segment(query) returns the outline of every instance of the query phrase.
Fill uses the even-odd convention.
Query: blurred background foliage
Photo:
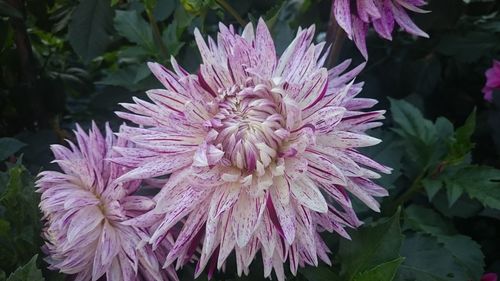
[[[485,82],[484,73],[495,58],[500,60],[500,2],[492,0],[429,0],[428,14],[413,15],[418,25],[432,36],[429,40],[398,33],[390,43],[370,33],[368,37],[369,61],[358,79],[366,82],[362,95],[379,99],[378,108],[389,110],[386,126],[372,133],[383,139],[383,143],[365,151],[379,161],[394,168],[394,173],[379,180],[392,194],[383,200],[381,214],[371,213],[359,204],[358,209],[366,225],[360,231],[352,232],[353,241],[339,239],[336,235],[324,235],[332,249],[333,267],[322,264],[317,268],[305,268],[289,280],[317,280],[479,281],[483,272],[500,272],[500,129],[500,93],[496,92],[492,103],[483,100],[481,89]],[[157,61],[169,67],[169,56],[174,56],[188,71],[195,72],[201,60],[192,36],[195,28],[213,36],[220,21],[238,27],[263,17],[271,29],[278,52],[282,52],[293,37],[298,27],[316,24],[316,41],[327,40],[332,0],[27,0],[0,0],[0,162],[0,230],[0,280],[64,280],[63,276],[47,271],[40,252],[38,197],[33,191],[33,175],[52,165],[49,145],[70,138],[76,121],[87,127],[92,119],[101,124],[108,120],[115,127],[122,122],[114,114],[119,102],[127,102],[134,96],[144,96],[144,90],[160,86],[146,67],[146,61]],[[345,41],[338,61],[349,58],[360,64],[363,58],[350,41]],[[262,280],[260,265],[256,260],[251,275],[237,280]],[[216,280],[236,280],[235,272],[229,265],[226,272],[216,276]],[[186,267],[180,274],[181,280],[192,280],[192,268]]]

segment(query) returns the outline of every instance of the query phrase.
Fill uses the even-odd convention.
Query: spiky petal
[[[132,195],[138,189],[140,181],[118,182],[114,180],[128,170],[105,159],[116,156],[111,147],[130,148],[131,143],[114,136],[110,128],[106,125],[106,133],[104,137],[94,123],[88,134],[78,126],[75,132],[77,143],[69,142],[70,149],[57,144],[51,147],[55,157],[54,162],[58,164],[62,171],[45,171],[40,174],[37,182],[38,192],[42,192],[40,208],[44,215],[45,225],[42,235],[46,241],[43,251],[48,255],[46,259],[52,269],[74,276],[74,280],[97,280],[104,276],[109,280],[177,280],[174,270],[170,268],[163,270],[157,260],[166,257],[166,248],[154,253],[146,241],[150,238],[147,229],[126,225],[122,222],[152,209],[156,203],[147,197]]]
[[[373,26],[374,30],[382,37],[392,41],[392,31],[397,23],[404,31],[414,35],[428,38],[428,35],[415,24],[408,15],[407,11],[422,13],[427,13],[421,7],[427,4],[425,0],[332,0],[332,13],[340,26],[346,32],[349,39],[353,40],[356,45],[365,58],[368,58],[368,54],[365,39],[369,26]]]
[[[233,27],[221,25],[216,42],[209,38],[207,44],[196,29],[195,36],[203,61],[198,75],[189,74],[172,59],[173,72],[156,63],[149,63],[150,69],[166,88],[147,92],[152,102],[135,99],[133,103],[123,105],[130,112],[117,112],[120,116],[141,126],[125,128],[120,135],[138,145],[133,149],[123,149],[114,161],[135,168],[122,176],[120,180],[140,179],[171,174],[168,182],[154,198],[157,204],[153,210],[126,223],[133,225],[158,225],[149,242],[156,247],[172,227],[182,221],[183,227],[165,261],[165,266],[174,263],[179,267],[196,255],[196,246],[202,245],[195,274],[199,275],[206,267],[210,276],[216,268],[223,268],[229,255],[235,252],[238,274],[248,273],[250,264],[259,250],[263,259],[265,277],[270,276],[273,267],[279,281],[284,279],[283,263],[288,259],[293,275],[299,266],[318,264],[318,258],[329,263],[328,250],[318,233],[325,230],[349,237],[344,227],[355,228],[361,224],[352,208],[350,193],[376,211],[380,208],[374,197],[387,195],[387,191],[371,180],[380,176],[372,170],[389,173],[390,169],[359,153],[356,148],[374,145],[380,141],[365,134],[366,130],[380,125],[384,111],[364,112],[377,101],[355,97],[362,90],[362,83],[352,82],[364,65],[345,73],[351,63],[347,61],[328,71],[324,68],[323,43],[313,44],[314,27],[299,31],[296,37],[280,58],[277,57],[273,41],[262,18],[255,29],[248,24],[241,35],[235,33]]]

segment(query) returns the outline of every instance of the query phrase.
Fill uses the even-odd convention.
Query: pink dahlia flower
[[[498,277],[496,273],[487,273],[482,276],[480,281],[497,281],[498,279]]]
[[[105,138],[94,123],[88,135],[78,125],[76,133],[77,145],[69,142],[70,149],[59,145],[52,145],[55,161],[63,172],[47,171],[40,173],[37,185],[42,193],[40,207],[44,215],[45,225],[42,235],[46,242],[43,250],[48,255],[46,259],[51,269],[75,276],[75,280],[96,280],[104,276],[109,280],[178,280],[173,269],[162,270],[158,259],[167,256],[164,247],[155,253],[147,243],[149,235],[148,230],[123,224],[123,222],[153,208],[155,202],[146,197],[130,195],[138,189],[140,181],[133,181],[126,183],[118,183],[114,180],[124,173],[124,169],[116,164],[106,161],[106,158],[115,156],[111,146],[124,147],[128,146],[127,141],[115,137],[107,125]]]
[[[323,65],[325,58],[322,54],[324,43],[313,45],[314,27],[299,31],[296,37],[279,59],[269,31],[261,18],[255,30],[251,24],[246,26],[241,35],[236,34],[232,26],[221,25],[216,42],[209,37],[207,44],[196,29],[195,36],[203,61],[198,75],[189,74],[172,59],[173,72],[154,62],[148,65],[165,88],[147,91],[152,102],[134,99],[135,103],[122,105],[131,112],[119,112],[118,115],[135,123],[141,127],[125,127],[120,136],[134,142],[138,147],[119,149],[122,156],[113,160],[133,169],[118,180],[135,180],[171,174],[169,180],[154,199],[158,203],[153,210],[127,222],[140,228],[158,224],[150,240],[154,248],[163,240],[173,226],[181,222],[183,227],[165,261],[165,267],[176,261],[178,267],[191,260],[201,245],[195,273],[199,275],[208,264],[209,277],[216,269],[224,268],[228,254],[235,252],[238,274],[248,273],[250,264],[260,249],[263,260],[265,277],[270,276],[273,267],[279,280],[284,280],[283,264],[287,259],[294,275],[299,265],[318,265],[318,258],[329,264],[329,250],[319,235],[321,231],[334,231],[344,237],[348,237],[345,227],[355,228],[361,224],[353,210],[349,195],[354,195],[375,211],[380,209],[375,197],[387,195],[387,191],[371,180],[381,176],[372,170],[389,173],[390,169],[359,153],[356,148],[374,145],[381,141],[365,134],[366,129],[380,126],[384,111],[363,112],[375,104],[374,100],[354,97],[361,91],[362,85],[351,82],[364,65],[341,75],[349,66],[349,60],[328,71]]]
[[[333,0],[332,11],[340,27],[345,31],[349,38],[354,41],[356,45],[365,58],[368,58],[368,54],[365,39],[368,28],[372,24],[377,33],[385,39],[392,40],[392,32],[396,23],[405,31],[411,34],[428,38],[428,35],[417,26],[416,26],[407,13],[407,10],[419,13],[427,12],[419,7],[426,4],[426,0]]]
[[[482,91],[484,95],[484,99],[490,102],[494,101],[493,100],[493,91],[496,90],[500,90],[500,61],[498,61],[494,60],[493,65],[492,67],[485,72],[486,79],[486,83]]]

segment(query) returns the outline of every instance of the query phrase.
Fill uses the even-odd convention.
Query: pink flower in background
[[[356,45],[365,58],[368,58],[365,37],[370,24],[380,36],[388,40],[392,40],[392,32],[396,23],[405,31],[411,34],[428,38],[428,35],[417,26],[415,24],[408,15],[407,10],[419,13],[427,12],[419,7],[426,5],[426,0],[333,0],[333,14],[339,25],[347,34],[350,39],[354,41]]]
[[[163,248],[154,253],[146,242],[149,236],[148,230],[122,224],[122,222],[154,208],[154,202],[146,197],[130,195],[138,189],[140,181],[117,184],[114,180],[125,172],[123,168],[113,163],[105,161],[106,158],[115,156],[111,146],[123,147],[128,145],[126,141],[115,137],[107,125],[105,138],[94,123],[88,135],[78,126],[76,132],[77,146],[69,141],[70,149],[59,145],[53,145],[52,150],[55,156],[55,161],[63,172],[49,171],[42,172],[37,182],[38,192],[42,192],[40,207],[44,215],[45,225],[42,235],[47,242],[43,249],[48,256],[46,259],[51,269],[75,276],[75,280],[96,280],[103,276],[110,280],[177,280],[174,270],[170,268],[163,270],[157,260],[167,255]]]
[[[371,180],[381,177],[376,171],[390,174],[390,169],[359,153],[356,148],[375,145],[381,141],[367,135],[365,131],[379,125],[385,111],[363,111],[377,104],[375,100],[355,97],[362,89],[362,83],[352,82],[364,65],[344,73],[351,63],[347,61],[330,70],[324,68],[323,43],[313,45],[314,27],[299,31],[296,37],[279,59],[276,54],[274,43],[267,27],[261,18],[255,30],[250,23],[239,36],[233,28],[220,24],[216,42],[209,37],[207,44],[196,29],[195,36],[203,60],[198,75],[189,74],[172,59],[174,72],[156,63],[149,63],[150,69],[166,88],[147,91],[151,103],[135,98],[134,103],[122,105],[131,112],[117,112],[119,116],[135,123],[141,127],[124,127],[119,136],[134,142],[137,147],[117,149],[121,156],[112,160],[133,169],[118,179],[124,181],[143,179],[171,174],[168,182],[154,198],[157,203],[153,210],[126,223],[140,227],[156,227],[150,241],[154,249],[163,241],[173,226],[181,222],[183,227],[165,261],[165,266],[175,263],[178,268],[192,260],[197,260],[196,277],[207,267],[209,276],[217,269],[224,269],[227,257],[235,252],[238,275],[247,274],[251,263],[260,249],[264,265],[264,276],[269,277],[273,268],[279,280],[284,280],[283,265],[288,259],[292,273],[296,274],[298,266],[318,265],[318,258],[329,264],[329,250],[318,233],[324,231],[335,232],[348,239],[345,227],[354,228],[361,224],[352,207],[350,196],[355,196],[376,212],[380,206],[374,197],[387,196],[387,191]]]
[[[499,90],[500,88],[500,61],[494,60],[493,65],[492,67],[485,72],[486,79],[486,83],[482,91],[484,95],[484,99],[490,102],[494,101],[493,100],[493,91],[495,90]]]
[[[487,273],[483,275],[480,281],[497,281],[498,279],[498,278],[497,274],[493,273]]]

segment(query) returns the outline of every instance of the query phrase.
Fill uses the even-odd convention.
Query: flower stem
[[[239,24],[243,27],[247,24],[247,23],[238,13],[229,3],[224,0],[216,0],[217,3],[222,7],[237,20]]]
[[[441,161],[435,168],[432,172],[428,174],[429,168],[430,167],[426,166],[419,175],[415,178],[410,187],[410,188],[389,205],[391,207],[387,208],[390,212],[396,211],[395,210],[398,206],[402,205],[412,198],[415,194],[419,192],[423,186],[422,181],[426,176],[430,176],[431,178],[435,178],[445,169],[447,165],[447,161]]]
[[[340,52],[342,49],[346,36],[344,30],[339,26],[334,14],[333,7],[333,0],[332,5],[328,27],[326,40],[327,42],[327,46],[331,46],[327,61],[327,67],[330,68],[334,66],[337,62],[339,58]]]
[[[394,201],[393,206],[394,207],[390,209],[394,209],[403,204],[414,196],[423,186],[421,183],[422,179],[424,178],[425,172],[423,172],[417,176],[412,183],[409,189],[404,192],[399,198]]]
[[[154,17],[153,12],[148,9],[146,9],[146,13],[148,17],[148,20],[152,29],[153,37],[155,43],[159,48],[160,54],[163,59],[168,60],[169,56],[168,50],[164,43],[163,43],[158,25],[155,18]]]

